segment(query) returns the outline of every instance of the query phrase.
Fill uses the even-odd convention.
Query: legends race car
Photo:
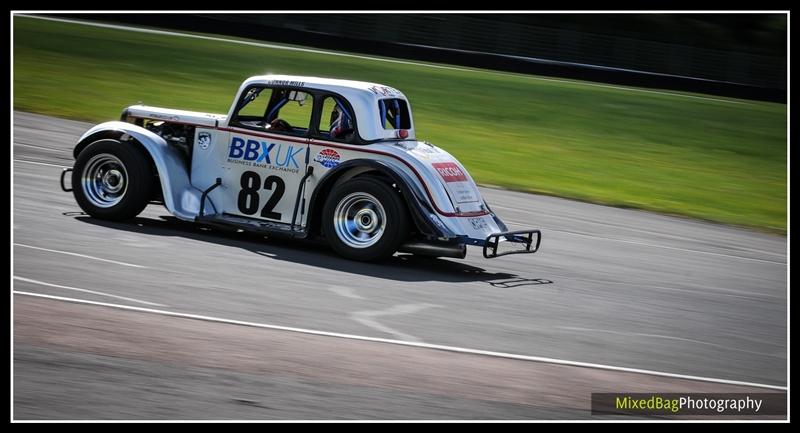
[[[120,120],[99,124],[85,133],[74,148],[75,164],[61,174],[62,189],[73,192],[78,205],[92,217],[115,220],[133,219],[150,203],[162,203],[177,219],[292,238],[322,237],[342,256],[357,260],[379,260],[399,251],[439,257],[465,258],[467,244],[482,247],[486,259],[507,254],[537,252],[541,238],[540,230],[509,231],[482,198],[478,188],[462,165],[445,150],[416,138],[410,103],[402,92],[388,86],[363,82],[298,76],[268,75],[248,78],[241,85],[227,115],[203,113],[136,105],[124,109]],[[71,188],[64,183],[71,172]]]

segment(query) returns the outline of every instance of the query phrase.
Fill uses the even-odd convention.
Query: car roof
[[[360,81],[307,76],[270,74],[250,77],[243,82],[239,90],[239,95],[245,89],[252,85],[281,86],[314,89],[332,92],[342,96],[352,105],[361,137],[368,140],[395,138],[395,130],[386,130],[381,126],[377,112],[379,99],[396,98],[406,101],[410,117],[412,117],[410,103],[402,92],[392,87],[376,83]],[[415,138],[413,120],[411,120],[411,128],[407,129],[409,139]]]
[[[308,76],[290,75],[281,75],[272,74],[249,77],[245,82],[246,85],[255,84],[282,85],[297,87],[307,87],[315,89],[321,89],[343,94],[353,92],[362,92],[374,95],[378,98],[386,96],[391,93],[397,93],[404,97],[400,91],[389,86],[376,83],[361,81],[328,78]]]

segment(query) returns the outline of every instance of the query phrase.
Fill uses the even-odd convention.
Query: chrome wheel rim
[[[334,225],[338,238],[348,246],[354,248],[367,248],[378,242],[385,231],[386,215],[383,206],[374,196],[363,192],[357,192],[348,195],[341,200],[334,211]]]
[[[92,157],[86,165],[82,173],[81,179],[81,183],[84,194],[89,201],[95,206],[102,208],[108,208],[117,205],[123,198],[127,190],[128,182],[128,175],[124,165],[119,158],[110,154],[99,154]]]

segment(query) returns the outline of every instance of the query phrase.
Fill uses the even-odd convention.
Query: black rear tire
[[[130,219],[138,215],[147,205],[153,195],[156,181],[149,157],[137,144],[124,144],[112,139],[104,139],[93,142],[81,151],[76,160],[72,173],[72,184],[74,197],[82,210],[90,216],[102,219],[118,221]]]
[[[332,190],[325,203],[322,215],[322,230],[329,244],[337,253],[349,259],[361,261],[378,261],[392,256],[408,235],[409,229],[407,211],[399,192],[380,180],[372,177],[359,177],[347,181],[337,186]],[[358,222],[352,222],[349,234],[345,232],[347,225],[343,223],[344,209],[352,209],[351,214],[355,214],[353,219],[361,222],[363,230],[358,229]],[[371,233],[367,233],[371,226],[373,222],[379,226]],[[353,232],[362,235],[370,240],[360,240]],[[373,200],[377,203],[370,207]],[[363,209],[374,209],[372,212]],[[347,206],[351,201],[353,206]]]

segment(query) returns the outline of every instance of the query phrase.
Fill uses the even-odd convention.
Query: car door
[[[222,168],[222,184],[227,188],[223,201],[224,213],[277,222],[291,224],[301,180],[306,170],[309,148],[308,133],[313,105],[311,95],[302,91],[284,88],[256,87],[257,94],[249,93],[250,89],[245,91],[234,115],[225,129],[228,133],[226,151],[220,155]]]

